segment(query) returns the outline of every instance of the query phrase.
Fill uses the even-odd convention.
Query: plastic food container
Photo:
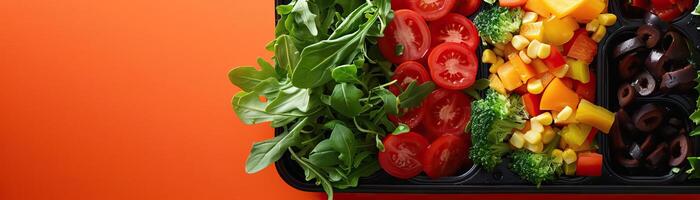
[[[335,192],[392,193],[700,193],[700,179],[688,180],[684,171],[689,168],[687,161],[683,164],[679,173],[665,172],[655,172],[655,174],[641,175],[631,174],[611,159],[611,140],[607,134],[598,134],[599,151],[604,157],[603,171],[601,177],[571,177],[563,176],[552,182],[544,183],[539,187],[524,181],[507,169],[507,159],[489,173],[477,166],[471,166],[461,169],[455,176],[431,179],[423,174],[408,180],[395,179],[381,170],[375,174],[360,180],[358,187],[341,190],[335,188]],[[612,50],[615,46],[629,37],[642,23],[642,19],[628,17],[622,14],[621,1],[610,1],[609,12],[619,16],[616,24],[608,28],[608,34],[599,44],[599,51],[594,62],[597,75],[597,95],[596,103],[614,111],[619,109],[616,92],[620,83],[617,77],[617,63],[611,55]],[[690,94],[656,96],[639,98],[634,104],[655,103],[668,107],[675,113],[682,117],[689,128],[694,128],[692,122],[686,119],[695,109],[695,100],[698,96],[694,92]],[[303,170],[286,154],[275,165],[281,178],[291,186],[304,191],[323,192],[322,188],[305,179]],[[696,49],[700,49],[700,32],[696,27],[700,26],[700,16],[689,15],[689,11],[671,23],[693,44]],[[690,149],[689,156],[700,156],[700,137],[689,137]],[[477,78],[488,78],[488,66],[481,62]],[[276,5],[286,4],[289,0],[276,0]],[[481,56],[481,47],[477,52],[477,57]],[[281,132],[277,129],[276,134]]]

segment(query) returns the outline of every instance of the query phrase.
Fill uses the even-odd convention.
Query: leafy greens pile
[[[280,18],[275,30],[276,39],[267,45],[267,49],[275,53],[272,64],[258,58],[259,70],[253,67],[238,67],[229,72],[230,81],[243,90],[234,96],[232,102],[235,113],[245,124],[255,124],[269,122],[282,133],[271,139],[254,144],[246,163],[246,172],[251,173],[258,172],[279,159],[287,152],[303,168],[306,180],[315,180],[317,185],[321,185],[331,200],[334,187],[342,189],[357,186],[359,178],[369,176],[380,169],[376,157],[377,151],[383,149],[381,138],[398,127],[387,119],[387,114],[398,114],[401,109],[418,106],[435,87],[431,82],[418,85],[412,82],[398,97],[385,88],[394,82],[387,83],[391,74],[391,64],[381,57],[375,44],[383,32],[392,15],[389,0],[369,0],[365,1],[349,0],[296,0],[287,5],[281,5],[276,8]]]

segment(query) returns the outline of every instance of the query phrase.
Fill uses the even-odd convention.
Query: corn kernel
[[[559,69],[555,70],[551,72],[555,77],[560,78],[564,78],[569,70],[570,68],[571,67],[567,64],[566,64]]]
[[[569,148],[563,151],[562,156],[563,159],[566,164],[570,164],[576,162],[577,158],[576,152]]]
[[[528,57],[525,51],[526,50],[521,50],[519,53],[519,55],[522,61],[526,64],[530,64],[532,61],[532,59]]]
[[[533,120],[537,121],[541,124],[545,126],[548,126],[552,124],[552,120],[553,120],[552,116],[550,112],[545,112],[541,114],[532,118]]]
[[[554,149],[553,151],[552,149],[551,155],[554,159],[554,162],[559,163],[563,163],[563,159],[562,157],[563,151],[559,149]]]
[[[554,123],[568,120],[572,115],[573,114],[573,110],[571,107],[567,106],[559,112],[556,117],[555,121],[556,122]]]
[[[602,25],[600,25],[598,29],[595,33],[592,34],[591,39],[599,43],[604,37],[606,35],[607,31],[607,29]]]
[[[591,33],[596,32],[596,31],[598,28],[600,24],[598,20],[597,19],[593,19],[592,21],[586,24],[586,31],[591,32]]]
[[[482,56],[482,62],[485,63],[493,64],[497,61],[497,57],[493,50],[489,49],[487,49],[483,51]]]
[[[533,58],[533,59],[537,58],[537,50],[538,50],[540,45],[542,45],[542,43],[537,40],[532,40],[534,41],[531,41],[527,49],[527,53],[528,57]]]
[[[548,144],[555,138],[556,134],[554,130],[550,126],[546,126],[544,131],[542,134],[542,139],[543,143]]]
[[[494,51],[494,52],[497,56],[502,57],[504,56],[504,51],[505,50],[496,48],[492,50]]]
[[[533,78],[533,79],[528,80],[527,85],[527,89],[529,93],[534,94],[539,94],[543,92],[544,88],[541,80]]]
[[[530,130],[533,131],[540,132],[540,133],[544,131],[544,126],[542,124],[535,120],[530,120]]]
[[[489,72],[493,74],[497,73],[498,68],[505,63],[504,59],[500,57],[497,57],[497,61],[493,64],[490,66],[489,71]]]
[[[525,145],[526,149],[527,149],[535,153],[540,153],[542,152],[544,148],[544,145],[541,141],[535,144],[531,144],[527,143]]]
[[[530,23],[535,22],[536,22],[538,18],[538,14],[534,12],[525,12],[522,19],[522,24]]]
[[[528,46],[530,42],[528,39],[521,35],[517,35],[512,38],[511,43],[516,50],[521,50]]]
[[[545,44],[541,44],[537,49],[537,57],[540,57],[538,58],[543,59],[548,58],[551,52],[551,45]]]
[[[611,26],[615,24],[617,20],[617,16],[613,14],[605,13],[607,14],[602,14],[598,16],[598,21],[599,21],[601,25],[607,26]]]
[[[537,131],[530,130],[525,133],[524,136],[525,141],[530,144],[534,144],[540,142],[541,144],[542,140],[542,136],[541,132],[537,132]]]
[[[524,136],[522,132],[516,131],[511,137],[509,141],[510,144],[515,147],[519,149],[524,147],[525,143]]]

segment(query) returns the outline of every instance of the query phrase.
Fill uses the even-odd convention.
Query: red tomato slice
[[[444,89],[438,89],[429,95],[425,103],[426,114],[423,120],[423,124],[428,131],[438,133],[455,133],[462,132],[465,128],[470,118],[471,112],[471,105],[472,99],[460,91],[455,91]]]
[[[431,43],[434,46],[447,42],[457,43],[466,45],[470,51],[474,52],[478,48],[479,38],[476,27],[473,22],[462,15],[453,13],[450,13],[445,16],[431,23],[429,26],[432,38]]]
[[[386,137],[383,142],[385,149],[383,152],[379,152],[378,157],[380,165],[384,171],[397,178],[404,179],[409,179],[421,173],[423,166],[420,159],[422,158],[424,152],[429,144],[427,140],[422,135],[413,132],[403,133],[405,134],[395,135],[391,134]]]
[[[577,160],[576,173],[577,176],[601,176],[602,172],[602,155],[595,153],[590,153],[586,154],[579,154],[579,156]]]
[[[481,3],[482,0],[457,0],[456,8],[455,11],[465,16],[470,16],[476,12],[480,7]]]
[[[385,35],[378,40],[378,45],[383,56],[394,64],[400,64],[406,61],[410,61],[417,60],[425,56],[430,46],[430,33],[426,22],[414,11],[404,9],[395,11],[393,20],[388,25],[385,30]]]
[[[431,21],[436,20],[444,16],[452,10],[456,4],[456,0],[409,0],[409,9],[413,10],[419,14],[427,21]]]
[[[478,65],[478,61],[474,52],[469,50],[466,46],[455,43],[443,43],[434,48],[428,58],[428,63],[432,79],[440,87],[453,90],[465,89],[471,86],[475,82]]]
[[[430,77],[428,73],[423,65],[417,62],[413,61],[408,61],[398,66],[396,69],[392,80],[397,80],[398,85],[402,90],[407,88],[407,87],[411,82],[416,81],[417,84],[421,84],[425,82],[430,81]],[[412,108],[408,109],[402,109],[399,116],[389,115],[389,120],[395,123],[402,123],[407,125],[411,128],[414,128],[419,125],[422,120],[424,116],[424,110],[421,105],[421,107]],[[398,87],[394,85],[389,87],[390,91],[396,95],[400,95],[400,91]]]
[[[450,134],[446,134],[441,136],[432,142],[425,152],[423,158],[423,171],[430,177],[434,179],[447,176],[452,176],[460,169],[467,158],[468,145],[464,138]]]
[[[673,3],[669,0],[651,0],[651,4],[653,8],[660,9],[665,9],[669,8],[673,6]]]
[[[408,9],[408,6],[409,0],[391,0],[391,9],[393,10]]]

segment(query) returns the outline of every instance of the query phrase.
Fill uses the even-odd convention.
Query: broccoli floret
[[[469,157],[475,163],[490,171],[497,165],[501,163],[502,157],[510,151],[510,146],[503,141],[512,133],[513,129],[522,128],[527,115],[521,102],[519,97],[515,95],[508,97],[492,90],[488,90],[486,98],[472,102],[472,112],[470,122],[470,129],[472,137],[472,144]]]
[[[474,21],[479,33],[484,42],[488,42],[493,44],[506,43],[512,38],[512,33],[519,31],[522,20],[523,12],[520,8],[511,9],[498,6],[494,6],[484,11],[478,13]]]
[[[561,172],[561,163],[557,163],[553,157],[548,154],[540,153],[535,153],[525,150],[518,150],[511,154],[511,162],[510,169],[515,173],[525,180],[535,184],[539,187],[542,182],[554,180]]]

